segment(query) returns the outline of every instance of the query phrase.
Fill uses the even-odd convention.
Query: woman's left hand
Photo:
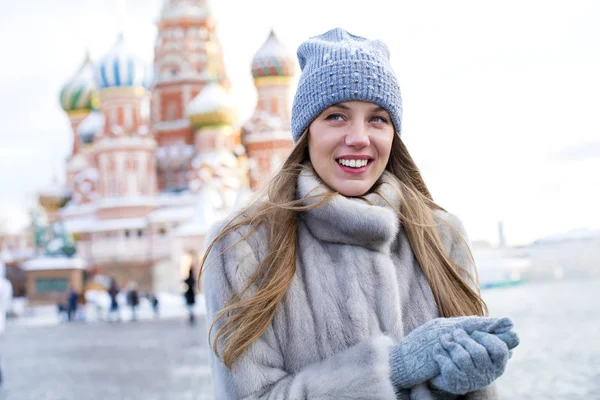
[[[455,330],[452,335],[445,335],[434,348],[434,358],[440,366],[441,374],[431,380],[433,386],[443,391],[456,394],[464,394],[481,389],[489,385],[504,373],[510,354],[509,346],[514,347],[518,344],[518,336],[510,331],[503,335],[512,334],[513,338],[507,342],[506,338],[500,338],[494,334],[476,331],[469,335],[464,330]]]

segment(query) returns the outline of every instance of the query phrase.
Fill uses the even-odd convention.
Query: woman
[[[478,294],[476,273],[461,223],[433,202],[418,170],[401,141],[401,98],[397,81],[390,64],[386,45],[335,29],[305,42],[297,50],[302,71],[292,110],[292,132],[296,147],[267,188],[268,193],[220,226],[213,228],[201,271],[214,353],[210,356],[216,399],[426,399],[495,398],[489,385],[504,372],[510,350],[519,343],[510,319],[483,318],[487,308]]]

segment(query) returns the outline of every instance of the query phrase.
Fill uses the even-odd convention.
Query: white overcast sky
[[[600,217],[600,5],[599,1],[480,1],[393,1],[385,0],[351,1],[211,0],[210,5],[217,20],[218,32],[241,121],[250,116],[257,98],[250,73],[250,62],[256,50],[262,45],[272,27],[292,54],[304,39],[338,26],[359,35],[381,39],[389,45],[402,90],[404,103],[403,137],[437,202],[463,220],[471,238],[496,242],[497,221],[504,221],[508,244],[526,243],[543,236],[579,228],[600,228]],[[100,58],[114,44],[118,30],[117,0],[22,0],[0,2],[0,220],[14,227],[24,223],[27,206],[32,203],[37,190],[51,183],[53,176],[64,177],[64,161],[73,142],[67,117],[58,104],[58,95],[62,85],[75,73],[88,47],[94,60]],[[163,0],[127,0],[126,38],[144,59],[152,61],[157,19]]]

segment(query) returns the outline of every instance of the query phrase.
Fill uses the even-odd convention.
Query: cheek
[[[335,148],[335,143],[332,142],[332,140],[328,140],[328,138],[320,137],[309,137],[308,150],[311,161],[324,161],[325,158],[329,159],[332,155]]]
[[[381,158],[387,162],[388,157],[389,158],[391,151],[393,139],[393,134],[392,136],[383,138],[378,142],[377,146],[377,150],[379,154],[380,158]]]

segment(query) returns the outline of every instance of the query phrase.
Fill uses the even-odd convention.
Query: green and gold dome
[[[251,71],[254,78],[273,77],[291,77],[295,74],[296,66],[296,60],[281,43],[272,30],[269,36],[261,48],[257,52],[252,60]]]
[[[85,60],[75,75],[65,84],[60,93],[60,102],[63,109],[68,113],[89,112],[98,110],[99,106],[99,99],[95,84],[94,73],[94,66],[88,53],[87,52]]]
[[[186,110],[186,114],[192,126],[197,129],[209,126],[231,126],[235,121],[235,113],[232,101],[228,92],[219,84],[215,82],[210,82],[189,104]]]

